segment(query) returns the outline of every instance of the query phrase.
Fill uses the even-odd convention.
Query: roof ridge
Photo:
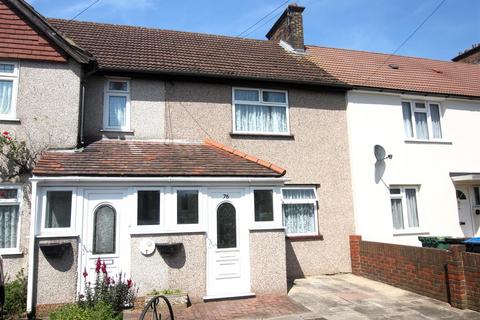
[[[344,48],[330,47],[318,45],[312,45],[309,44],[305,45],[307,48],[307,53],[308,51],[308,47],[312,47],[316,48],[327,49],[339,50],[344,51],[355,52],[371,54],[396,57],[405,58],[419,59],[424,60],[437,62],[448,63],[454,65],[459,65],[459,63],[448,60],[442,60],[423,57],[410,56],[406,55],[392,54],[379,52],[363,50]]]
[[[205,139],[204,144],[214,147],[235,155],[265,167],[277,173],[281,174],[281,176],[285,175],[286,170],[272,163],[255,157],[233,148],[229,147],[211,139]]]
[[[176,30],[170,29],[166,29],[155,27],[148,27],[135,25],[123,24],[110,23],[93,21],[77,20],[70,20],[59,18],[55,18],[47,17],[46,20],[49,21],[53,21],[69,23],[80,23],[96,25],[110,26],[132,28],[149,30],[158,31],[162,31],[187,34],[196,35],[208,36],[218,38],[225,38],[242,40],[258,42],[265,43],[277,43],[266,39],[257,39],[241,37],[234,36],[222,35],[210,33],[199,32]]]

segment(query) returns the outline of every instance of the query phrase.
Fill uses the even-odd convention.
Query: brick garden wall
[[[450,250],[445,250],[363,241],[361,236],[350,236],[350,242],[352,273],[361,276],[450,303],[454,307],[471,309],[480,311],[480,254],[466,253],[464,245],[456,245],[450,246]]]

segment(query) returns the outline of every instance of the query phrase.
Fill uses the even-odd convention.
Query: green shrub
[[[19,317],[24,314],[26,310],[27,294],[27,280],[24,274],[23,268],[16,275],[14,280],[10,282],[6,278],[7,282],[5,284],[5,297],[4,312],[6,316],[6,319],[14,319]]]
[[[113,319],[118,320],[122,319],[122,315],[114,312],[112,307],[109,303],[99,302],[92,307],[85,308],[77,304],[70,304],[63,307],[53,312],[49,316],[49,320],[111,320]]]

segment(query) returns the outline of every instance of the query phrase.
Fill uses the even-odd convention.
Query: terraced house
[[[18,111],[21,99],[39,99],[47,89],[22,94],[22,87],[53,85],[66,88],[49,101],[56,116],[67,114],[71,121],[50,117],[27,127],[43,126],[48,134],[63,136],[52,130],[61,125],[70,143],[54,145],[38,161],[31,179],[31,202],[26,201],[18,224],[26,225],[16,236],[20,242],[15,255],[5,255],[6,272],[14,272],[16,265],[29,268],[29,310],[36,306],[51,306],[73,301],[87,280],[81,276],[85,269],[91,275],[97,257],[104,259],[111,273],[126,272],[137,283],[141,295],[153,289],[178,288],[187,292],[192,301],[268,293],[286,293],[286,277],[349,271],[348,237],[353,231],[345,92],[349,87],[308,60],[303,46],[302,7],[290,6],[269,33],[270,40],[264,41],[144,28],[43,18],[25,2],[2,0],[2,25],[9,29],[23,24],[63,59],[58,63],[42,66],[43,73],[62,66],[76,66],[75,83],[69,84],[56,77],[41,81],[36,76],[21,76],[32,57],[21,55],[14,41],[3,54],[4,65],[14,65],[19,72]],[[26,106],[12,129],[21,128],[33,109]],[[71,90],[76,93],[70,104],[64,102]],[[286,26],[295,20],[296,29]],[[40,110],[30,117],[41,118]],[[14,187],[5,181],[3,188]],[[76,61],[78,54],[85,60]]]
[[[136,282],[141,296],[153,289],[182,289],[194,301],[287,292],[287,278],[351,271],[348,236],[356,232],[371,240],[417,244],[418,234],[460,235],[462,219],[455,205],[478,194],[475,158],[470,154],[477,110],[480,74],[477,65],[394,56],[387,65],[384,55],[304,45],[302,7],[290,4],[268,32],[266,41],[138,27],[44,18],[23,0],[0,0],[0,86],[0,128],[44,150],[32,173],[9,179],[2,175],[0,207],[0,248],[8,274],[27,267],[29,285],[28,308],[50,308],[74,300],[92,275],[98,257],[104,260],[110,273],[124,272]],[[469,203],[465,210],[473,218],[477,208]],[[461,162],[452,156],[462,154]]]

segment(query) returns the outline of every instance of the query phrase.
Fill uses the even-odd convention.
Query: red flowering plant
[[[79,296],[78,302],[82,307],[89,308],[94,307],[97,303],[102,302],[110,304],[115,312],[119,312],[126,308],[132,307],[138,290],[131,279],[126,279],[125,274],[120,273],[115,278],[108,275],[107,267],[105,262],[98,258],[96,262],[96,266],[95,271],[96,275],[94,284],[93,284],[87,280],[88,274],[84,269],[83,276],[85,280],[84,294]]]
[[[6,166],[8,172],[3,175],[11,178],[25,174],[30,174],[34,166],[37,155],[28,148],[25,141],[21,141],[15,138],[11,133],[7,131],[3,131],[0,135],[0,154],[7,161]]]

